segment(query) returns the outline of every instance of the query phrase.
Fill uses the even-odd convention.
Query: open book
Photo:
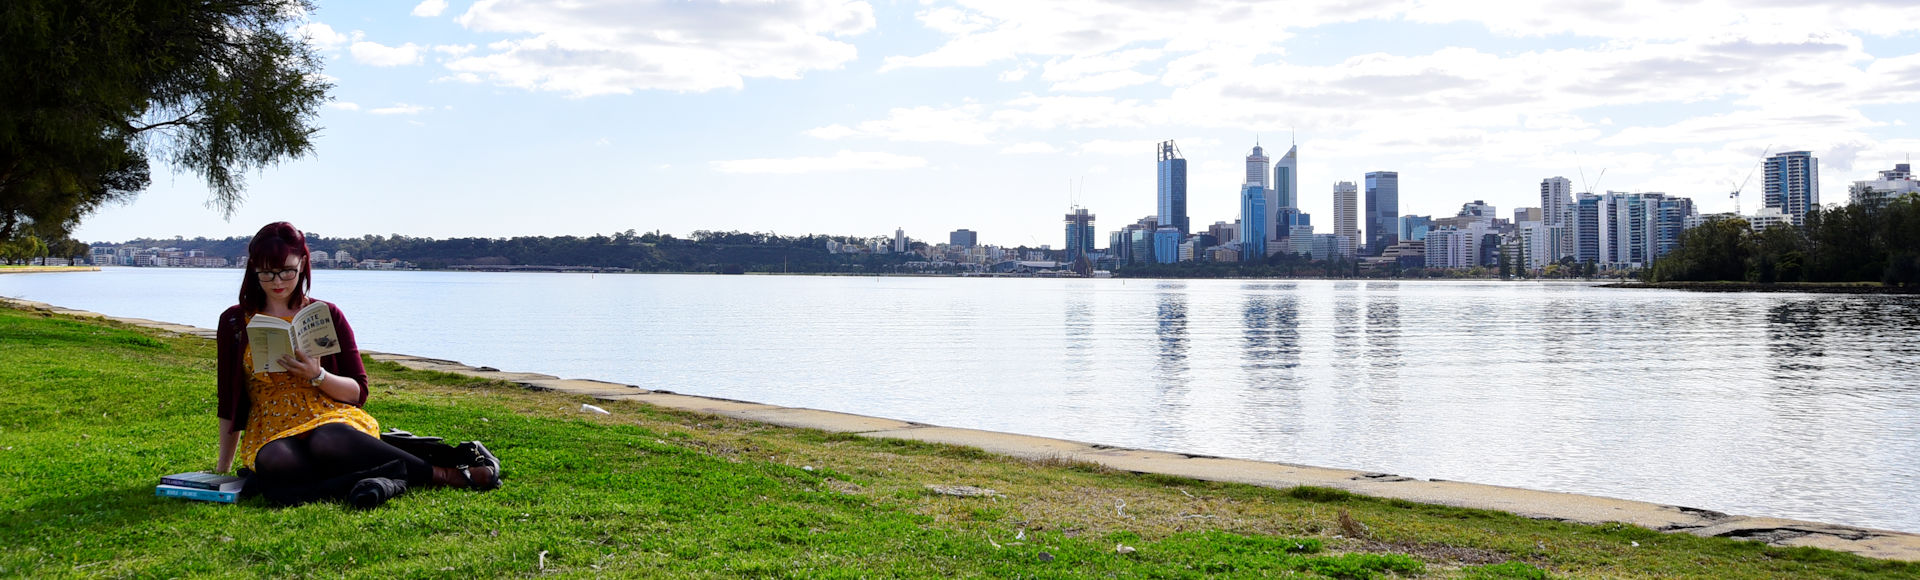
[[[316,300],[296,313],[291,322],[264,314],[253,316],[246,329],[253,365],[252,372],[282,372],[286,370],[279,362],[280,356],[292,354],[296,348],[314,358],[342,352],[328,305]]]

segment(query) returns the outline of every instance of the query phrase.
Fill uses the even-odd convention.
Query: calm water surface
[[[1920,532],[1920,301],[1911,297],[1613,291],[1583,285],[1485,282],[1194,281],[878,278],[319,271],[313,294],[341,305],[365,348],[688,393],[1127,446],[1345,468],[1644,500],[1744,514],[1787,517]],[[239,271],[111,268],[98,273],[0,275],[0,294],[106,313],[209,326],[237,292]]]

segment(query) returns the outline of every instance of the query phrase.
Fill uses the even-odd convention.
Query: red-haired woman
[[[303,234],[286,221],[264,226],[252,239],[238,304],[222,313],[217,332],[219,455],[216,470],[224,473],[232,466],[237,445],[240,464],[253,473],[247,488],[278,504],[296,504],[322,499],[346,498],[355,507],[372,508],[405,491],[407,487],[433,484],[489,489],[499,486],[498,460],[487,457],[484,465],[463,470],[436,466],[380,440],[378,422],[362,409],[368,394],[367,377],[351,327],[337,306],[327,303],[341,351],[315,359],[300,351],[279,360],[284,372],[253,372],[252,350],[247,347],[246,328],[253,316],[274,316],[290,321],[297,312],[314,301],[306,295],[311,283],[310,253]]]

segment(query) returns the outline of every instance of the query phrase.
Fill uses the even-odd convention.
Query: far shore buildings
[[[1920,194],[1920,180],[1915,179],[1908,163],[1899,163],[1891,170],[1880,171],[1876,180],[1855,181],[1849,191],[1851,203],[1877,209],[1883,207],[1892,200],[1905,194]]]

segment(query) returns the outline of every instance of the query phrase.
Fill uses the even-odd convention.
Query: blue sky
[[[1190,215],[1195,226],[1234,220],[1245,155],[1258,138],[1275,158],[1293,137],[1300,148],[1301,206],[1330,229],[1332,185],[1378,169],[1401,172],[1401,214],[1453,215],[1466,202],[1485,199],[1504,214],[1537,204],[1541,178],[1595,179],[1594,190],[1657,191],[1692,197],[1706,212],[1731,210],[1727,194],[1766,150],[1812,150],[1821,159],[1822,201],[1845,202],[1845,186],[1920,151],[1920,7],[1906,0],[1651,0],[1509,3],[1414,0],[1339,2],[933,0],[924,2],[846,1],[428,0],[422,3],[321,1],[301,26],[326,58],[325,72],[335,85],[315,154],[249,176],[249,199],[229,222],[203,205],[209,193],[194,175],[157,172],[154,186],[132,203],[101,209],[75,232],[80,240],[246,235],[277,219],[329,236],[401,234],[441,238],[660,231],[682,235],[701,229],[874,236],[902,227],[914,238],[943,242],[951,229],[972,228],[989,245],[1062,244],[1061,215],[1077,200],[1107,232],[1154,212],[1153,142],[1175,139],[1190,163]],[[1741,199],[1746,211],[1758,205],[1758,176]]]

